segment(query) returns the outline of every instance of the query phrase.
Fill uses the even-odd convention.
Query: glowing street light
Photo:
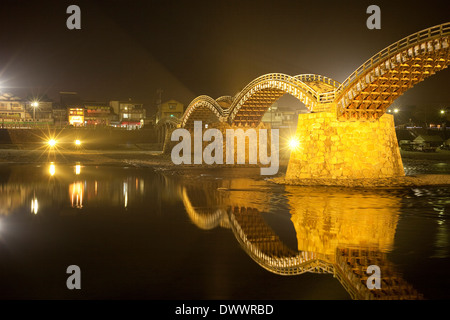
[[[76,146],[80,146],[81,144],[81,140],[77,139],[76,141],[75,139],[75,144]]]
[[[293,137],[289,140],[288,145],[291,150],[296,150],[300,145],[299,141],[294,137]]]
[[[55,146],[57,142],[55,139],[51,139],[47,142],[48,144],[51,148],[55,147]]]
[[[441,115],[445,114],[445,110],[440,110],[440,114],[443,114]]]
[[[31,105],[33,108],[33,121],[35,124],[35,117],[36,109],[39,105],[39,102],[35,101],[34,100],[31,104]]]
[[[396,108],[395,110],[394,108],[394,113],[398,113],[399,111],[400,110]]]

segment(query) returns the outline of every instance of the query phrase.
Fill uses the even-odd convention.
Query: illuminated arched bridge
[[[396,98],[418,83],[448,66],[450,62],[449,50],[450,42],[450,22],[440,25],[423,30],[404,38],[381,51],[369,59],[358,68],[342,83],[324,76],[312,74],[293,76],[278,73],[266,74],[252,81],[240,92],[233,97],[225,96],[215,99],[205,95],[195,98],[188,106],[181,120],[181,127],[191,128],[194,120],[200,120],[204,123],[222,122],[235,126],[257,126],[261,121],[262,116],[273,103],[286,93],[298,98],[311,112],[325,112],[336,111],[339,120],[377,120],[383,115]]]
[[[295,148],[291,152],[285,180],[320,179],[380,179],[405,176],[395,130],[393,115],[386,114],[387,109],[398,97],[418,83],[439,71],[447,68],[450,63],[450,23],[445,23],[413,34],[389,46],[369,59],[358,68],[342,83],[325,76],[311,74],[292,76],[278,73],[266,74],[252,81],[240,92],[233,97],[225,96],[216,99],[206,96],[199,96],[191,102],[181,119],[179,127],[191,130],[195,121],[202,121],[206,128],[216,128],[226,133],[227,128],[263,128],[261,121],[268,108],[283,95],[290,94],[303,103],[312,112],[299,115],[294,141]],[[257,145],[256,140],[248,143]]]

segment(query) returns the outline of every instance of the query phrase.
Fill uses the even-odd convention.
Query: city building
[[[263,115],[262,122],[266,124],[270,124],[272,128],[296,128],[298,120],[298,115],[302,113],[309,112],[308,110],[304,109],[298,109],[297,107],[281,106],[277,103],[275,103],[270,107],[268,108],[267,112]]]
[[[83,108],[72,107],[67,109],[68,119],[68,121],[70,125],[78,127],[79,126],[84,126],[85,124],[84,108]]]
[[[69,125],[76,126],[85,126],[84,113],[84,103],[79,96],[77,92],[60,92],[60,109],[66,109],[66,117],[65,121],[67,121]],[[64,115],[64,111],[59,111],[58,114],[59,119],[55,119],[56,124],[60,123]]]
[[[443,144],[443,138],[437,135],[419,135],[412,141],[416,144],[419,144],[428,145],[432,147],[438,147]]]
[[[53,111],[53,101],[43,101],[45,100],[30,101],[30,100],[25,102],[26,118],[31,119],[38,124],[45,124],[52,125],[54,124]]]
[[[104,102],[85,102],[84,105],[85,112],[84,115],[84,122],[86,126],[109,126],[113,119],[112,115],[111,108],[108,103]]]
[[[52,111],[52,116],[54,120],[54,125],[56,126],[63,127],[67,125],[68,123],[68,110],[65,108],[61,108],[59,105],[58,107],[54,107]]]
[[[138,129],[142,127],[144,123],[146,116],[146,112],[142,104],[133,102],[130,100],[128,101],[110,101],[109,105],[113,110],[117,117],[116,121],[112,122],[111,125],[124,128],[131,130]]]
[[[174,100],[170,100],[165,102],[158,106],[158,110],[156,114],[156,123],[158,123],[162,118],[169,117],[181,118],[184,112],[184,104],[178,101]]]
[[[25,105],[24,102],[21,98],[8,93],[4,93],[0,95],[0,113],[1,127],[22,126],[26,117]]]
[[[77,92],[60,92],[60,104],[61,108],[81,107],[83,106],[83,102],[81,98],[79,96]]]

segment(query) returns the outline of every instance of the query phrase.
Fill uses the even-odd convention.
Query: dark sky
[[[187,104],[198,95],[206,94],[215,98],[222,95],[234,95],[253,79],[266,73],[277,72],[293,75],[308,73],[322,74],[342,81],[367,59],[392,43],[410,34],[435,25],[450,21],[450,4],[449,0],[405,1],[346,1],[289,1],[245,0],[175,1],[169,0],[49,1],[1,0],[0,5],[0,86],[6,91],[25,96],[29,93],[37,96],[46,94],[58,101],[58,91],[77,91],[85,99],[101,101],[132,98],[150,105],[155,101],[157,88],[163,89],[163,100],[174,98]],[[396,104],[431,105],[450,105],[450,70],[444,70],[413,89],[397,100]],[[66,7],[75,3],[81,7],[81,30],[67,30],[66,25]],[[371,3],[381,6],[381,30],[367,30],[366,25],[366,9]]]

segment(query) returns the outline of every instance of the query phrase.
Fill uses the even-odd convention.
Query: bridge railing
[[[230,116],[233,109],[241,103],[242,99],[256,86],[261,83],[268,81],[279,81],[284,83],[289,84],[295,87],[300,87],[304,93],[308,96],[312,97],[314,101],[319,101],[320,97],[318,93],[311,87],[305,83],[298,79],[292,76],[284,74],[278,73],[274,73],[261,76],[250,82],[247,86],[234,96],[232,105],[229,109]]]
[[[229,95],[225,96],[221,96],[216,99],[217,102],[230,102],[230,104],[233,100],[233,97],[232,96],[228,96]]]
[[[303,87],[305,91],[316,99],[318,98],[318,93],[311,87],[305,83],[302,82],[298,79],[289,75],[278,73],[274,73],[270,74],[267,74],[257,78],[251,82],[239,93],[238,93],[234,99],[235,102],[237,102],[236,98],[244,96],[246,92],[250,90],[259,83],[265,81],[281,81],[295,85]]]
[[[337,81],[331,78],[325,76],[314,74],[302,74],[294,77],[295,78],[299,79],[299,80],[304,82],[306,81],[310,82],[311,81],[319,81],[325,83],[334,87],[334,88],[338,88],[340,86],[340,82]]]
[[[303,75],[299,75],[295,76],[295,78],[303,82],[319,81],[329,85],[333,87],[334,89],[327,92],[319,93],[318,92],[317,101],[320,103],[330,103],[334,101],[336,95],[336,91],[339,87],[341,84],[337,81],[331,78],[325,76],[314,74],[301,74]]]
[[[372,69],[376,65],[380,63],[388,58],[397,54],[405,49],[430,40],[444,36],[450,35],[450,22],[439,25],[420,31],[402,39],[384,49],[369,59],[358,68],[341,84],[337,90],[338,93],[343,92],[345,88],[351,85],[363,74],[368,70]]]

